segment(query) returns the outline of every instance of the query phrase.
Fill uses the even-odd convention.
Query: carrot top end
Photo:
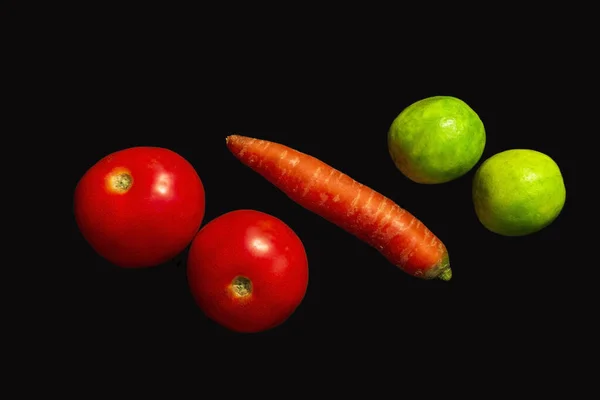
[[[443,269],[442,271],[438,276],[438,278],[444,281],[449,281],[452,277],[452,271],[450,267]]]

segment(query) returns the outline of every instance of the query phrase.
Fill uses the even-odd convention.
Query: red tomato
[[[134,147],[113,153],[100,160],[86,172],[77,185],[74,197],[74,211],[77,224],[83,236],[98,254],[118,266],[132,268],[154,266],[174,258],[189,244],[200,227],[205,212],[205,194],[203,185],[193,166],[181,156],[168,149],[153,147]]]
[[[189,286],[198,305],[210,319],[233,331],[251,333],[271,329],[287,320],[301,303],[305,295],[308,283],[308,263],[303,243],[291,228],[276,217],[255,210],[237,210],[222,215],[205,225],[196,236],[191,245],[187,265]]]

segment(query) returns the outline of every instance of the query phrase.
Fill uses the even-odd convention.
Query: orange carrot
[[[226,137],[227,147],[235,157],[280,189],[290,198],[298,204],[340,227],[375,248],[392,263],[410,275],[424,279],[437,278],[448,281],[452,276],[446,247],[427,227],[411,214],[378,192],[357,182],[343,173],[313,157],[278,143],[236,135]]]

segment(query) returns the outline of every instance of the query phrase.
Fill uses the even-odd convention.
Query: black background
[[[67,48],[70,62],[63,65],[70,81],[69,145],[79,150],[71,154],[72,190],[85,171],[106,154],[132,146],[160,146],[174,150],[190,161],[203,181],[206,192],[206,212],[203,224],[226,212],[241,208],[261,210],[280,218],[296,231],[306,247],[310,265],[310,283],[303,303],[284,325],[252,337],[300,337],[333,335],[349,342],[367,344],[391,333],[397,342],[422,347],[443,346],[444,341],[490,344],[495,336],[495,347],[514,341],[541,347],[538,340],[572,317],[564,305],[575,287],[563,273],[569,266],[570,221],[575,190],[575,161],[563,143],[567,126],[561,94],[567,85],[554,61],[562,48],[524,37],[513,41],[501,36],[476,44],[470,40],[475,33],[442,32],[437,40],[422,39],[415,47],[415,34],[384,30],[377,22],[374,29],[348,22],[328,28],[327,19],[290,25],[285,17],[273,25],[225,17],[214,23],[209,12],[195,21],[171,19],[131,19],[115,33],[111,26],[95,23],[92,30],[82,20],[79,38],[71,37]],[[420,99],[435,95],[453,95],[467,102],[483,120],[488,138],[482,161],[497,152],[513,148],[531,148],[549,154],[561,167],[567,188],[567,201],[559,218],[542,232],[519,238],[502,237],[486,230],[477,220],[471,201],[471,182],[475,169],[453,182],[439,185],[420,185],[407,180],[395,167],[387,151],[386,135],[390,124],[403,108]],[[423,221],[448,247],[454,276],[450,282],[420,280],[404,274],[367,245],[292,202],[268,182],[235,159],[225,147],[225,136],[234,133],[276,141],[312,155],[389,197]],[[185,277],[185,254],[167,265],[141,270],[126,270],[113,266],[96,255],[79,234],[73,217],[71,257],[65,264],[69,278],[69,313],[78,339],[92,343],[130,343],[131,338],[156,343],[196,344],[199,337],[239,337],[207,319],[193,302]]]

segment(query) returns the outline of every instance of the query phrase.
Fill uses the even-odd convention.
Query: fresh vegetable
[[[525,236],[539,231],[552,223],[560,215],[566,200],[566,189],[561,171],[555,161],[549,156],[538,151],[527,149],[512,149],[495,154],[483,162],[476,172],[473,181],[472,195],[476,214],[483,226],[494,233],[506,236]]]
[[[483,122],[475,111],[463,101],[451,96],[435,96],[420,100],[408,106],[395,118],[388,132],[388,146],[389,152],[397,168],[408,178],[415,182],[425,184],[438,184],[454,180],[464,175],[473,168],[482,156],[486,142],[486,134]]]
[[[193,240],[188,256],[187,270],[190,289],[198,305],[208,317],[230,330],[248,333],[264,331],[279,325],[288,319],[303,300],[308,284],[308,263],[304,247],[300,239],[290,227],[274,216],[254,210],[237,210],[222,215],[205,225]]]
[[[192,165],[178,154],[168,149],[152,147],[135,147],[115,152],[101,159],[86,172],[77,184],[74,195],[74,211],[76,222],[83,236],[98,254],[117,266],[131,268],[154,266],[172,259],[189,244],[200,227],[205,212],[205,194],[202,182]]]
[[[313,157],[278,143],[236,135],[226,137],[227,147],[235,157],[261,175],[281,190],[295,202],[349,232],[380,251],[389,261],[410,275],[424,279],[439,278],[447,281],[452,277],[447,250],[443,243],[423,224],[414,216],[381,194],[357,182],[350,177]]]

